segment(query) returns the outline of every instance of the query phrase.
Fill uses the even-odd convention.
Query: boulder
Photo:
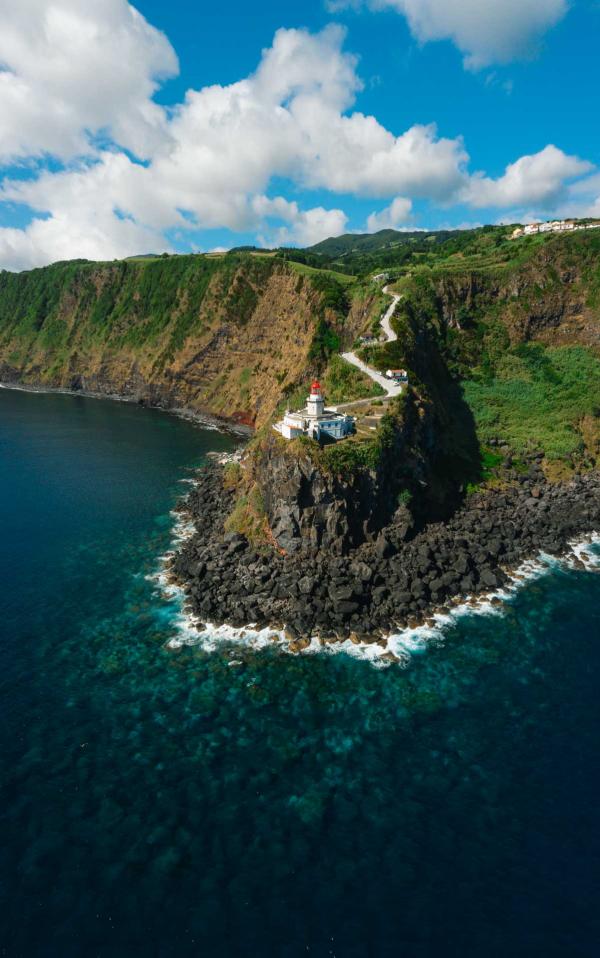
[[[496,574],[490,569],[484,569],[480,575],[480,581],[483,586],[490,589],[494,589],[498,587],[500,583]]]
[[[298,588],[301,595],[311,595],[315,587],[315,581],[312,577],[308,576],[303,576],[298,582]]]

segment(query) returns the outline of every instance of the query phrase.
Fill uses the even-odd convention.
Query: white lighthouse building
[[[312,383],[311,390],[304,409],[294,412],[287,411],[283,419],[272,427],[285,438],[289,440],[305,435],[318,440],[325,435],[334,440],[343,439],[353,431],[355,421],[352,417],[325,407],[325,403],[320,383],[316,380]]]

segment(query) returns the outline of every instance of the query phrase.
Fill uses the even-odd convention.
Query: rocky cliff
[[[422,277],[420,293],[415,289],[417,301],[427,300],[441,324],[452,329],[467,331],[479,320],[499,320],[506,329],[511,344],[535,340],[551,345],[579,343],[600,350],[600,239],[594,234],[574,234],[567,237],[551,237],[532,254],[514,263],[466,270],[432,271],[429,277]]]
[[[0,273],[0,380],[129,397],[143,403],[205,412],[259,426],[271,416],[280,399],[325,359],[315,347],[315,339],[323,328],[335,330],[343,318],[327,305],[323,292],[281,260],[265,256],[229,255],[220,257],[191,256],[97,264],[83,262],[65,263],[21,274]]]
[[[375,440],[350,440],[334,450],[319,450],[309,443],[287,445],[274,438],[262,443],[255,470],[270,527],[279,545],[287,552],[324,549],[340,554],[375,539],[390,522],[408,537],[429,521],[447,518],[457,506],[467,488],[477,485],[487,473],[482,460],[494,461],[495,452],[483,450],[477,422],[462,387],[476,369],[488,381],[506,382],[506,376],[515,376],[516,366],[499,368],[513,347],[533,340],[554,346],[584,346],[592,351],[600,346],[600,327],[596,297],[599,258],[596,238],[573,238],[546,243],[522,262],[480,270],[425,271],[414,275],[403,286],[404,296],[394,323],[399,336],[396,343],[364,351],[365,359],[383,369],[390,365],[408,367],[412,386],[401,410],[390,409],[387,434]],[[593,411],[577,422],[580,398],[572,405],[573,392],[545,358],[542,367],[545,393],[554,391],[564,405],[563,416],[567,429],[583,436],[581,422],[595,424]],[[537,434],[533,423],[528,439],[536,452],[544,451],[543,436]],[[519,404],[519,381],[515,381],[515,408],[527,417],[526,403]],[[578,455],[581,460],[593,453],[593,441]],[[523,379],[538,375],[524,367]]]
[[[369,352],[368,362],[381,368],[404,366],[410,370],[411,389],[402,408],[391,406],[376,437],[363,433],[328,450],[309,443],[285,444],[270,432],[269,421],[285,397],[301,400],[307,376],[334,366],[330,357],[375,323],[383,308],[381,289],[367,280],[348,287],[328,271],[305,269],[270,255],[180,256],[100,264],[75,261],[21,274],[0,273],[0,379],[122,396],[144,403],[209,413],[265,429],[252,449],[250,469],[239,490],[239,514],[244,525],[244,499],[250,502],[256,528],[267,523],[277,544],[287,552],[321,549],[341,553],[377,538],[390,521],[406,533],[449,515],[468,486],[482,479],[481,436],[510,437],[523,427],[524,397],[553,430],[555,421],[565,432],[576,457],[592,456],[599,437],[597,409],[592,393],[599,374],[593,363],[583,364],[580,356],[561,357],[511,354],[515,346],[535,339],[546,348],[584,347],[592,356],[600,350],[600,236],[554,237],[516,257],[513,245],[495,252],[487,266],[478,258],[476,269],[458,258],[449,266],[415,268],[402,281],[403,298],[394,321],[399,340]],[[524,432],[537,451],[545,449],[539,424]],[[560,396],[547,417],[537,396]],[[478,392],[466,389],[473,376]]]
[[[411,390],[392,405],[373,439],[366,442],[358,438],[349,439],[342,444],[321,448],[313,441],[301,439],[289,444],[275,434],[268,434],[254,445],[244,465],[242,485],[257,484],[265,514],[277,545],[287,553],[325,551],[343,555],[364,542],[379,541],[381,530],[393,520],[398,531],[403,529],[406,537],[427,517],[449,509],[451,502],[455,504],[458,489],[450,476],[444,485],[437,481],[438,451],[441,447],[434,407]]]

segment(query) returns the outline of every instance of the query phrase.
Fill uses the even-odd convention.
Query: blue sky
[[[393,226],[400,229],[431,228],[571,215],[600,215],[600,153],[595,115],[599,89],[594,48],[600,28],[600,4],[592,0],[385,0],[293,0],[249,5],[238,0],[211,5],[140,0],[134,8],[124,0],[27,0],[18,6],[3,0],[0,45],[0,268],[21,269],[75,256],[104,259],[151,251],[226,248],[243,243],[308,245],[328,235]]]

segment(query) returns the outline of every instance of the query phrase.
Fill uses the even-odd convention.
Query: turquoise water
[[[10,956],[311,956],[427,958],[434,956],[596,956],[600,931],[600,830],[598,819],[600,715],[600,575],[557,569],[518,593],[503,616],[463,618],[405,669],[378,670],[345,656],[290,657],[274,650],[232,653],[165,648],[175,629],[176,608],[161,598],[147,577],[170,542],[173,503],[208,450],[231,449],[231,439],[153,411],[89,399],[0,391],[0,514],[2,571],[0,665],[0,954]]]

